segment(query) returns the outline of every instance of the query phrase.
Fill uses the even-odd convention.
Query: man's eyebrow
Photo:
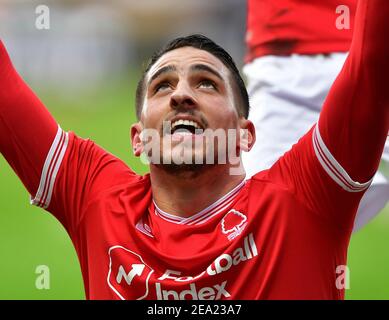
[[[223,77],[221,76],[219,72],[218,72],[212,68],[204,64],[196,64],[190,67],[191,71],[203,71],[208,72],[214,75],[220,79],[220,80],[224,81]]]
[[[169,65],[161,68],[152,75],[148,82],[149,85],[153,81],[160,76],[165,73],[173,72],[177,70],[175,66],[171,65]]]

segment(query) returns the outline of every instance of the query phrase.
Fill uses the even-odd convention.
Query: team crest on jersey
[[[232,209],[224,216],[221,222],[221,226],[223,234],[227,235],[228,240],[231,241],[241,234],[245,228],[247,224],[247,216],[242,213],[236,210]]]
[[[132,251],[121,246],[114,246],[109,249],[109,260],[110,258],[109,272],[107,278],[108,286],[123,300],[141,300],[146,298],[149,294],[149,284],[150,278],[154,270],[146,264],[140,255]]]

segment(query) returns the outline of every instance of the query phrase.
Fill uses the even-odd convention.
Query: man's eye
[[[207,88],[216,89],[216,86],[214,82],[210,80],[204,80],[199,83],[199,88]]]
[[[170,88],[170,84],[166,82],[162,82],[164,83],[161,83],[157,85],[156,86],[154,90],[155,93],[165,90]]]

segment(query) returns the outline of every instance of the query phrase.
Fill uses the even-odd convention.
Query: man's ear
[[[143,128],[142,124],[139,121],[131,126],[130,133],[133,150],[134,155],[138,157],[142,154],[143,150],[143,145],[141,135]]]
[[[247,152],[249,152],[252,148],[256,140],[255,126],[254,125],[250,120],[244,118],[240,118],[240,126],[241,130],[240,138],[239,142],[240,150]]]

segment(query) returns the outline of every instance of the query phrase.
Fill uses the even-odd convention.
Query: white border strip
[[[32,204],[41,207],[45,209],[49,206],[51,199],[54,187],[55,180],[57,176],[58,172],[66,151],[68,145],[69,139],[68,133],[63,131],[58,125],[58,130],[47,156],[43,167],[39,187],[35,197],[29,201]]]
[[[209,220],[210,214],[212,217],[216,214],[220,213],[220,207],[227,208],[231,203],[237,196],[241,188],[246,184],[246,180],[243,180],[241,183],[228,192],[228,193],[206,208],[195,214],[191,216],[186,218],[173,215],[166,212],[160,209],[157,205],[153,199],[155,210],[155,214],[159,216],[165,220],[172,223],[179,224],[194,225],[204,223],[203,219]]]
[[[321,136],[319,131],[318,124],[316,124],[312,137],[314,150],[317,157],[319,161],[323,168],[332,179],[345,190],[349,192],[361,192],[369,187],[373,179],[369,180],[368,182],[362,183],[353,180],[344,169],[333,156],[328,149],[323,140]]]
[[[210,213],[210,211],[214,212],[219,209],[220,205],[230,200],[235,198],[242,187],[246,184],[246,180],[244,178],[240,183],[221,198],[206,208],[196,214],[193,215],[186,220],[185,223],[192,224],[197,224],[197,221],[201,220]]]

